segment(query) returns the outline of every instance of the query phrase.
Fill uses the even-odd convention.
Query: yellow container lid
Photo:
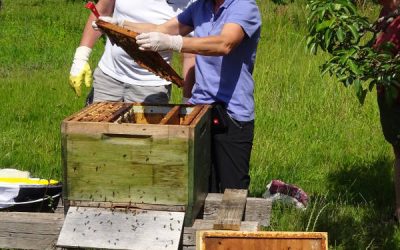
[[[12,184],[31,185],[55,185],[59,183],[59,182],[55,180],[51,180],[35,178],[12,178],[0,177],[0,185],[1,183],[8,184]]]

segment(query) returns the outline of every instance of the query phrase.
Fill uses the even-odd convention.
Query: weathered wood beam
[[[272,212],[272,201],[262,198],[251,197],[247,197],[245,212],[244,221],[255,221],[259,222],[260,226],[265,227],[270,226],[270,220]],[[223,194],[219,193],[209,193],[205,201],[203,217],[204,220],[215,220],[217,217],[219,209],[221,205]]]
[[[223,196],[222,201],[221,207],[219,210],[218,215],[213,227],[214,229],[223,230],[240,230],[240,226],[243,216],[246,204],[247,193],[248,191],[244,189],[226,189]]]
[[[14,212],[0,212],[0,248],[13,249],[49,249],[54,246],[63,223],[64,215],[59,213],[36,213]]]

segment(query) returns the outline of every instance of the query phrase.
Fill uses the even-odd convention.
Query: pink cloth
[[[309,199],[307,194],[301,189],[296,186],[291,184],[287,184],[280,180],[272,180],[269,190],[270,194],[274,194],[279,193],[290,196],[294,198],[301,203],[306,207]]]

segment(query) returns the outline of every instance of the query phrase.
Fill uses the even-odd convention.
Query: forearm
[[[94,45],[102,34],[100,31],[93,30],[92,23],[94,21],[98,19],[93,15],[95,14],[90,14],[89,18],[88,19],[84,28],[83,34],[80,42],[80,46],[85,46],[91,48],[95,47],[94,46]],[[114,6],[115,0],[100,0],[96,5],[96,7],[98,11],[101,16],[111,16],[113,13]]]
[[[95,44],[99,38],[102,34],[100,31],[97,31],[92,28],[92,21],[94,21],[97,19],[96,18],[92,13],[89,17],[84,29],[82,37],[80,42],[80,46],[85,46],[91,48],[93,48]]]
[[[199,38],[195,37],[183,37],[183,43],[181,52],[198,54],[202,55],[217,56],[221,56],[229,54],[231,50],[236,46],[230,42],[222,36],[211,36],[207,37],[203,37]]]
[[[184,80],[183,93],[183,97],[188,98],[192,97],[191,96],[192,89],[195,81],[195,55],[193,54],[184,53],[183,56],[183,74]]]

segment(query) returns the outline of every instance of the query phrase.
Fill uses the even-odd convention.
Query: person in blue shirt
[[[247,189],[250,182],[249,165],[254,133],[254,81],[252,76],[261,27],[261,17],[255,0],[198,0],[176,17],[160,25],[132,23],[128,21],[123,21],[123,26],[140,33],[137,37],[137,43],[142,50],[160,51],[171,50],[180,52],[196,54],[195,73],[195,81],[189,103],[194,104],[214,104],[217,119],[212,139],[213,164],[215,169],[218,186],[210,191],[222,191],[226,188],[232,188]],[[194,37],[183,37],[193,31]]]

